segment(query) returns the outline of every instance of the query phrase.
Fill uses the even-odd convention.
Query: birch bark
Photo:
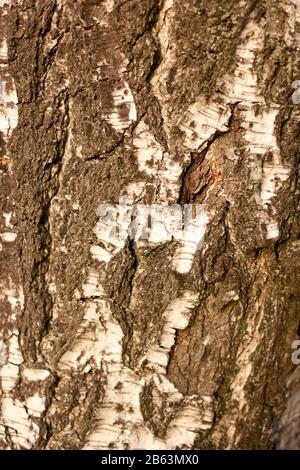
[[[300,427],[299,374],[292,361],[293,342],[299,338],[299,128],[300,106],[293,96],[299,77],[300,0],[101,0],[0,0],[0,196],[0,412],[0,446],[4,449],[241,449],[300,448]],[[121,241],[101,237],[106,228],[98,210],[101,204],[117,204],[122,196],[131,204],[168,205],[203,204],[203,224],[194,226],[182,240]]]

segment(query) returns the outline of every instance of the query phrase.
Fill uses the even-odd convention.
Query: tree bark
[[[0,99],[0,211],[0,373],[1,383],[0,448],[9,449],[245,449],[300,448],[300,376],[292,360],[293,342],[299,338],[300,229],[299,216],[299,105],[292,100],[294,82],[299,78],[300,0],[118,0],[1,0]],[[124,195],[131,204],[170,205],[203,204],[205,225],[204,241],[199,248],[195,239],[146,242],[128,237],[123,244],[102,238],[103,222],[97,208],[106,202],[115,206]]]

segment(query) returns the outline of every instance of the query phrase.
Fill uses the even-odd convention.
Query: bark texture
[[[300,231],[299,212],[299,131],[300,105],[292,104],[293,81],[300,79],[300,0],[1,0],[0,99],[0,368],[1,386],[0,447],[6,449],[185,449],[241,449],[300,448],[300,376],[292,361],[292,344],[299,336]],[[127,239],[124,244],[98,239],[102,221],[96,213],[100,203],[117,204],[123,194],[131,203],[158,204],[203,203],[207,222],[203,246],[197,250],[197,239],[148,244]]]

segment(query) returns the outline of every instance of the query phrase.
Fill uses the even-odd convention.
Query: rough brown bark
[[[0,176],[1,180],[0,255],[0,359],[1,395],[0,444],[5,449],[153,448],[242,449],[299,448],[299,375],[291,360],[292,344],[299,336],[299,127],[300,105],[292,104],[293,82],[299,78],[300,0],[72,0],[1,0],[1,76],[4,102],[0,106]],[[203,203],[207,221],[203,247],[181,246],[175,241],[148,244],[128,239],[122,247],[99,240],[97,207],[104,202],[116,204],[125,193],[130,201],[151,204]]]

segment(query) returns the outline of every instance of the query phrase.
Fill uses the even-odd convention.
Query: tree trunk
[[[299,126],[300,108],[295,81],[299,78],[300,0],[10,0],[1,0],[0,175],[1,180],[0,251],[0,364],[1,390],[0,447],[6,449],[239,449],[300,448],[300,378],[291,358],[299,332]],[[122,237],[109,231],[101,209],[105,203],[117,208],[121,197],[134,207],[181,208],[202,206],[201,221],[181,239],[175,237],[141,240],[136,233]]]

